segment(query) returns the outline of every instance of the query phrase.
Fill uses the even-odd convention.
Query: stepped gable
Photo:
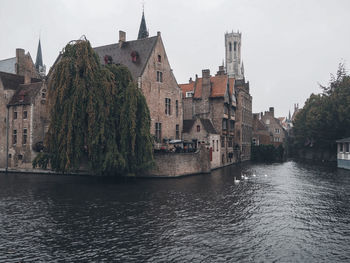
[[[9,103],[9,105],[13,106],[14,105],[30,105],[32,101],[32,100],[40,90],[42,86],[42,82],[35,82],[37,83],[23,84],[19,85],[19,86]]]
[[[15,90],[17,89],[19,85],[24,83],[24,76],[16,75],[18,74],[13,74],[5,72],[0,72],[0,79],[2,82],[5,90],[10,89]],[[36,78],[31,78],[31,81],[32,83],[41,82],[41,80]]]
[[[102,64],[106,64],[107,63],[108,56],[110,56],[112,60],[111,63],[116,64],[120,64],[126,66],[130,71],[135,81],[136,79],[142,75],[143,72],[147,63],[156,44],[158,36],[148,38],[144,38],[139,40],[130,41],[97,47],[93,48],[98,55]]]

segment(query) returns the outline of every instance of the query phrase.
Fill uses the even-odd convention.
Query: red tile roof
[[[194,91],[194,86],[195,82],[194,81],[186,84],[179,84],[179,86],[182,91],[183,96],[181,97],[186,98],[186,92]]]

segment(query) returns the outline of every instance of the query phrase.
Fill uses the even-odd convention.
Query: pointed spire
[[[241,73],[244,78],[244,66],[243,61],[242,59],[241,72]]]
[[[141,22],[138,34],[138,39],[140,39],[147,38],[149,35],[146,25],[144,13],[144,11],[143,9]]]
[[[37,52],[36,61],[35,66],[38,72],[40,69],[40,67],[43,67],[42,53],[41,49],[41,46],[40,37],[39,40]]]
[[[289,114],[288,119],[291,120],[291,113],[289,109]]]

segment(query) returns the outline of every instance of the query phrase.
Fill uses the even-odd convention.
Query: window
[[[178,117],[178,100],[176,100],[176,117]]]
[[[268,119],[267,118],[265,122],[267,126],[268,125],[270,124],[270,120]]]
[[[234,45],[234,51],[236,51],[237,47],[237,42],[235,40]]]
[[[212,140],[212,151],[215,151],[215,140]]]
[[[180,138],[179,131],[179,126],[177,123],[176,128],[176,139],[179,139]]]
[[[258,145],[257,144],[256,138],[253,138],[252,140],[252,144],[254,145]]]
[[[157,82],[158,82],[162,83],[163,81],[162,72],[158,71],[157,72]]]
[[[230,120],[230,131],[234,131],[234,121],[232,120]]]
[[[229,111],[229,109],[227,105],[225,105],[224,108],[224,114],[228,115]]]
[[[228,147],[233,147],[233,139],[234,138],[230,137],[228,139]]]
[[[225,138],[223,135],[221,138],[221,147],[224,148],[225,146]]]
[[[19,154],[18,156],[18,160],[22,160],[23,159],[23,155]]]
[[[161,55],[158,55],[158,62],[161,63]]]
[[[197,132],[200,132],[200,125],[197,125],[196,130],[197,128]]]
[[[339,144],[340,148],[340,152],[343,152],[343,144],[341,143]]]
[[[218,139],[217,141],[216,139],[216,148],[218,152],[219,150]]]
[[[46,98],[46,93],[43,92],[42,94],[42,98]]]
[[[346,152],[349,152],[349,143],[347,143],[345,144],[346,148]]]
[[[13,144],[15,145],[17,142],[17,130],[13,130]]]
[[[23,111],[23,119],[27,119],[27,111]]]
[[[190,92],[186,92],[186,98],[188,98],[193,97],[193,93],[191,90]]]
[[[276,134],[279,134],[280,133],[280,129],[278,128],[276,128],[275,131]]]
[[[8,158],[12,158],[12,154],[10,154],[9,153]]]
[[[15,110],[14,114],[13,119],[17,119],[17,112]]]
[[[22,144],[26,144],[27,142],[27,129],[25,129],[27,128],[23,129],[23,140]]]
[[[233,43],[229,42],[229,50],[231,53],[232,49],[232,44]]]
[[[155,130],[156,142],[161,142],[161,123],[155,123]]]
[[[227,119],[223,119],[222,122],[222,128],[225,132],[227,129]]]
[[[165,98],[165,114],[167,115],[171,115],[171,99],[169,98]]]
[[[280,138],[278,137],[274,137],[274,142],[280,142]]]

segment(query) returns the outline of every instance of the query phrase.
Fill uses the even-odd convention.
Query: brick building
[[[206,119],[211,122],[216,131],[220,136],[220,141],[219,145],[221,154],[220,159],[220,166],[226,165],[237,161],[237,154],[234,147],[234,131],[236,111],[236,100],[234,88],[235,79],[229,77],[225,72],[223,66],[219,66],[219,70],[215,76],[211,76],[208,69],[203,70],[201,79],[197,75],[194,81],[190,80],[188,84],[180,84],[184,96],[184,118],[193,120],[197,118]]]
[[[251,151],[252,129],[253,124],[252,107],[252,97],[249,92],[249,82],[245,82],[245,78],[235,81],[235,87],[237,102],[237,107],[235,129],[235,144],[240,147],[240,161],[245,161],[250,160],[251,156]]]
[[[160,32],[157,33],[157,36],[149,37],[145,21],[143,13],[137,40],[126,41],[126,33],[119,30],[119,42],[114,44],[97,47],[94,48],[102,63],[110,63],[121,64],[129,68],[135,82],[137,82],[145,97],[149,108],[151,120],[151,134],[155,136],[156,146],[168,140],[181,138],[183,119],[182,94],[181,90],[178,85],[169,63]]]
[[[271,144],[272,140],[273,140],[273,136],[265,125],[261,120],[260,117],[260,113],[256,113],[254,114],[253,115],[253,123],[252,140],[252,144],[255,145],[267,145]]]
[[[274,107],[269,107],[269,111],[265,111],[263,115],[261,112],[261,120],[268,129],[269,131],[272,135],[271,143],[269,144],[273,144],[275,146],[277,146],[282,145],[285,141],[286,137],[286,133],[282,126],[280,122],[274,115]]]
[[[8,129],[9,133],[9,138],[8,163],[9,167],[30,168],[32,167],[32,162],[38,153],[42,149],[45,133],[47,132],[49,123],[48,112],[46,108],[46,93],[47,89],[45,80],[40,82],[28,83],[19,85],[7,106],[8,107],[9,125]]]

